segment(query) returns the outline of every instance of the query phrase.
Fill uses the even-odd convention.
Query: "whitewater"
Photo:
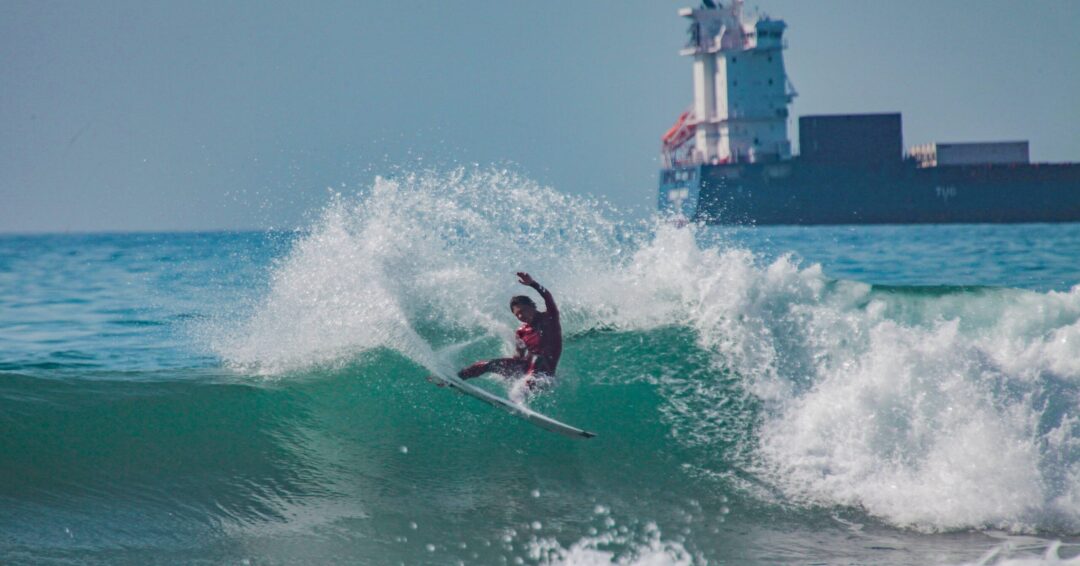
[[[633,219],[609,204],[560,192],[498,168],[398,173],[334,195],[301,231],[282,233],[0,237],[0,409],[5,431],[0,440],[0,562],[388,563],[673,564],[739,563],[977,564],[1080,564],[1080,274],[1075,265],[1078,226],[730,229]],[[552,291],[561,308],[565,341],[558,386],[529,400],[532,408],[600,435],[586,442],[567,440],[424,381],[426,374],[509,353],[515,323],[506,302],[523,291],[513,274],[525,269]],[[504,384],[483,378],[481,386],[505,395]]]

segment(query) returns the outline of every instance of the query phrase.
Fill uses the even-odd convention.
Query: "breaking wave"
[[[1015,532],[1080,533],[1080,289],[1044,293],[1007,288],[885,287],[827,277],[818,265],[803,265],[791,255],[767,262],[750,250],[714,238],[706,228],[629,221],[603,203],[565,195],[503,170],[462,170],[381,178],[359,195],[338,195],[272,270],[269,290],[241,321],[215,321],[211,343],[220,357],[239,371],[286,381],[317,368],[342,368],[371,352],[392,351],[420,367],[449,370],[480,357],[501,354],[513,331],[505,300],[520,290],[511,274],[524,269],[553,290],[563,312],[569,360],[563,376],[567,388],[604,389],[603,397],[620,402],[619,387],[646,383],[660,395],[658,414],[641,417],[661,423],[695,472],[736,487],[743,496],[762,505],[854,510],[891,525],[923,531],[999,528]],[[600,402],[590,408],[602,438],[621,434],[603,413],[634,418]],[[574,361],[574,349],[601,337],[607,352]],[[561,557],[590,551],[560,547]],[[645,449],[664,453],[663,443]]]

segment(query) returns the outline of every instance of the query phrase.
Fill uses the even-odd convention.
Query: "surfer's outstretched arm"
[[[537,282],[526,272],[518,272],[517,274],[520,283],[531,287],[539,293],[544,300],[546,312],[551,315],[558,316],[558,309],[551,292]]]

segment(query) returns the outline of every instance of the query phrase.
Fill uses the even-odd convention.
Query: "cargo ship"
[[[700,7],[678,10],[690,22],[689,41],[679,54],[693,58],[693,103],[662,137],[658,208],[681,218],[708,223],[761,225],[1080,222],[1080,163],[1031,163],[1028,141],[932,143],[903,148],[901,113],[821,115],[799,117],[799,155],[793,155],[788,133],[789,106],[797,94],[787,76],[783,61],[785,21],[763,17],[746,18],[742,0],[727,2],[705,0]]]

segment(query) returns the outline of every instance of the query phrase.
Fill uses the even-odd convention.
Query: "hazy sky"
[[[384,171],[473,163],[507,165],[562,192],[599,194],[622,206],[654,207],[659,136],[692,100],[690,62],[676,53],[685,42],[686,23],[675,11],[690,2],[655,0],[436,1],[257,2],[139,1],[62,2],[1,0],[0,11],[0,232],[205,229],[297,226],[326,200],[326,186],[356,189]],[[1034,161],[1080,161],[1080,1],[1072,0],[816,0],[748,0],[747,5],[788,22],[786,64],[798,94],[792,114],[902,111],[905,142],[1030,139]]]

